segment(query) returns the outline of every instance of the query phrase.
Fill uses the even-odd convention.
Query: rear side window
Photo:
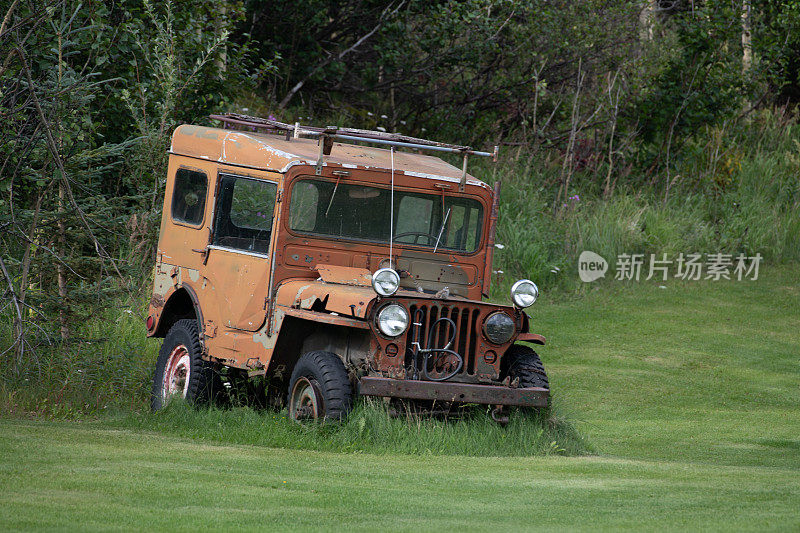
[[[213,244],[225,247],[267,254],[272,231],[274,210],[277,188],[277,184],[265,181],[224,175],[220,180],[220,186],[217,199]]]
[[[207,191],[207,178],[204,173],[197,171],[181,168],[176,173],[171,207],[172,217],[175,221],[193,225],[200,225],[203,220]]]

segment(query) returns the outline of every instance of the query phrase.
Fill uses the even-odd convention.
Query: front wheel
[[[180,397],[191,403],[204,403],[212,399],[215,380],[215,376],[211,364],[203,360],[197,320],[184,319],[178,321],[171,327],[164,340],[158,357],[151,396],[151,406],[153,410],[163,409],[173,397]]]
[[[542,362],[537,353],[532,349],[526,346],[520,345],[513,345],[508,349],[503,358],[502,365],[503,370],[502,374],[506,376],[510,376],[512,382],[518,378],[518,386],[522,388],[538,387],[542,388],[549,389],[549,381]]]
[[[290,380],[288,396],[288,409],[290,418],[299,421],[313,419],[342,419],[348,414],[352,406],[352,388],[344,364],[338,356],[330,352],[320,351],[313,351],[305,354],[297,361]]]

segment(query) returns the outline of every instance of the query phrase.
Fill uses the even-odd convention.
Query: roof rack
[[[316,167],[316,174],[321,174],[324,155],[330,155],[334,140],[375,144],[463,154],[462,176],[459,189],[463,192],[466,182],[468,157],[471,155],[491,157],[496,163],[499,147],[495,146],[493,152],[477,151],[468,146],[449,144],[395,133],[330,126],[324,128],[312,126],[301,126],[298,121],[292,125],[275,120],[233,113],[219,115],[215,114],[209,118],[223,122],[223,129],[234,129],[254,131],[283,135],[288,142],[293,138],[319,138],[320,152]]]

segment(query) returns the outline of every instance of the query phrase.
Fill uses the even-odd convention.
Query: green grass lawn
[[[0,529],[143,529],[254,528],[361,530],[458,530],[539,528],[606,529],[800,530],[800,278],[797,267],[765,270],[757,282],[668,283],[665,290],[650,282],[628,287],[608,282],[581,299],[534,307],[534,328],[550,340],[541,353],[550,373],[559,415],[568,418],[589,441],[597,455],[579,456],[478,457],[459,455],[372,453],[299,450],[228,443],[156,424],[133,426],[115,419],[101,422],[58,422],[0,419]]]

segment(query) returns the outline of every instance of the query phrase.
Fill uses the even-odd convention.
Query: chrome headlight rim
[[[517,325],[515,320],[506,311],[498,310],[489,314],[485,319],[481,328],[485,339],[492,344],[498,346],[509,343],[513,339],[517,332]],[[496,338],[494,338],[488,333],[487,328],[491,319],[499,316],[503,316],[507,318],[511,327],[510,332],[504,340]]]
[[[376,312],[375,319],[375,324],[379,333],[385,337],[394,339],[402,335],[408,330],[410,323],[410,315],[403,305],[396,303],[389,303],[383,306]],[[390,329],[386,322],[385,312],[386,313],[399,311],[400,315],[402,315],[404,323],[401,329]]]
[[[511,299],[515,306],[522,309],[529,307],[535,303],[538,298],[539,294],[538,286],[535,283],[528,279],[521,279],[514,283],[511,289]],[[532,288],[529,293],[522,293],[521,290],[525,285],[530,285]],[[527,297],[530,298],[532,295],[532,300],[528,301],[521,298]]]
[[[373,273],[371,283],[374,291],[381,296],[387,297],[395,294],[399,288],[400,284],[400,276],[394,269],[386,267],[388,268],[382,268]],[[390,281],[395,286],[387,288],[385,284]]]

